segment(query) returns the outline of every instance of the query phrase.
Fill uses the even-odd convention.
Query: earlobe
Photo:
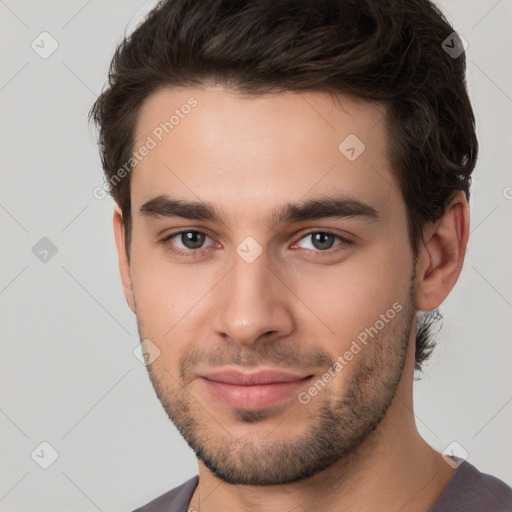
[[[443,216],[437,221],[426,226],[424,232],[424,240],[421,247],[417,265],[416,304],[417,310],[430,311],[436,309],[445,299],[453,288],[460,274],[464,260],[469,234],[469,207],[464,192],[458,191],[454,196],[447,207]]]
[[[114,233],[117,250],[119,268],[125,296],[127,302],[131,310],[135,313],[135,307],[132,282],[130,269],[130,265],[126,251],[125,242],[125,227],[121,210],[118,204],[114,204],[113,223]]]

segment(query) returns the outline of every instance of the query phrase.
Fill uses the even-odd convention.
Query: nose
[[[233,267],[221,285],[220,296],[216,297],[216,306],[217,310],[213,325],[216,333],[225,339],[233,340],[241,346],[248,346],[271,339],[273,340],[290,335],[294,328],[294,319],[292,314],[291,293],[283,282],[282,277],[278,277],[277,271],[270,268],[268,259],[265,253],[261,254],[255,261],[249,263],[235,253],[233,257]]]

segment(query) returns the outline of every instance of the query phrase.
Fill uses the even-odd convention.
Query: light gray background
[[[167,418],[153,392],[144,366],[132,355],[138,341],[135,318],[126,306],[119,277],[112,228],[112,200],[95,200],[91,191],[103,181],[94,130],[87,125],[86,114],[104,83],[115,45],[153,3],[139,0],[45,0],[0,0],[0,146],[0,226],[1,230],[0,291],[1,346],[0,361],[0,413],[1,447],[0,511],[13,512],[128,511],[197,474],[196,458]],[[512,250],[511,235],[512,193],[511,157],[512,89],[510,64],[512,16],[512,0],[468,2],[464,0],[446,0],[439,3],[468,45],[468,81],[477,119],[481,153],[475,173],[471,203],[471,235],[465,266],[457,286],[441,308],[445,319],[438,346],[422,381],[415,383],[415,412],[421,434],[440,451],[455,440],[469,452],[470,462],[512,485],[511,447],[512,403],[511,351],[512,305]],[[30,46],[43,30],[49,32],[60,46],[48,59],[42,59]],[[57,460],[45,471],[30,456],[44,440],[59,453]],[[43,264],[31,250],[42,237],[47,237],[57,246],[57,254]],[[50,451],[39,451],[41,461]]]

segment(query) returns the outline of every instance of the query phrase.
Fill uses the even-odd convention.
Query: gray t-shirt
[[[490,475],[482,473],[467,461],[460,464],[440,497],[429,512],[512,512],[512,488],[500,480]],[[200,477],[196,476],[133,512],[187,512],[191,498],[198,484]]]

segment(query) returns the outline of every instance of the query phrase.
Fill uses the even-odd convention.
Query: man
[[[90,112],[99,127],[101,153],[107,187],[116,202],[113,222],[126,301],[135,314],[151,380],[163,407],[198,457],[200,475],[137,510],[142,511],[433,511],[512,511],[512,488],[458,458],[443,457],[423,440],[415,427],[412,398],[413,377],[434,347],[423,312],[435,311],[454,287],[462,267],[469,233],[468,196],[478,148],[473,114],[465,85],[465,60],[462,43],[440,12],[427,0],[392,0],[238,1],[170,0],[161,2],[115,53],[107,87]]]

